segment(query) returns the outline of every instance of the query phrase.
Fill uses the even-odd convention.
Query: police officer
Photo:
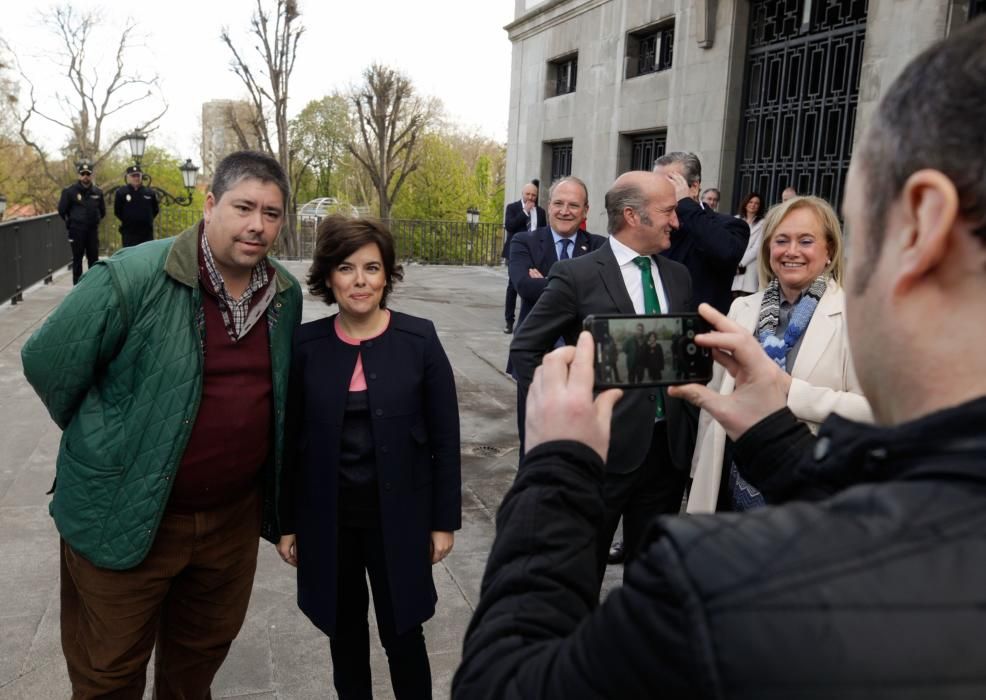
[[[126,173],[126,185],[117,189],[115,194],[114,213],[121,223],[120,230],[123,247],[134,246],[153,239],[153,222],[159,211],[159,203],[153,191],[142,185],[142,173],[138,165],[128,166]]]
[[[58,208],[59,216],[65,221],[73,256],[73,283],[77,284],[82,274],[82,258],[84,253],[87,260],[87,269],[91,269],[98,259],[98,225],[106,213],[102,189],[92,184],[92,165],[86,161],[78,164],[77,170],[79,177],[78,182],[62,190]]]

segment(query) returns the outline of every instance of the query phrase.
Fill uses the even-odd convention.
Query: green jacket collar
[[[205,222],[201,221],[176,236],[166,259],[164,267],[165,272],[177,281],[191,287],[196,287],[198,283],[199,270],[198,263],[198,239]],[[298,282],[274,259],[268,258],[275,270],[275,281],[277,293],[283,293]]]

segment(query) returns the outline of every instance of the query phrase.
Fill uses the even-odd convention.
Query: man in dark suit
[[[522,190],[522,196],[519,201],[508,204],[505,211],[504,222],[505,238],[501,256],[509,262],[509,255],[511,242],[514,235],[519,232],[536,230],[547,224],[545,210],[537,205],[538,191],[538,186],[534,181],[525,185]],[[512,333],[514,327],[517,292],[512,282],[508,280],[505,303],[505,333]]]
[[[580,230],[579,225],[588,212],[587,189],[584,183],[576,177],[570,176],[555,181],[549,192],[549,206],[548,225],[529,232],[519,232],[511,241],[509,257],[509,275],[511,284],[521,299],[518,326],[522,323],[545,289],[550,271],[555,262],[580,256],[597,249],[607,241],[605,237]]]
[[[549,191],[549,225],[529,232],[521,232],[515,235],[511,242],[508,271],[510,284],[521,298],[521,302],[517,327],[521,326],[545,289],[549,273],[556,262],[582,256],[597,249],[605,243],[605,237],[587,232],[578,228],[588,212],[588,200],[587,187],[580,178],[568,176],[554,182]],[[518,434],[522,445],[526,395],[526,389],[518,385],[517,402]],[[512,362],[508,361],[506,372],[517,378]]]
[[[676,211],[679,224],[672,233],[670,246],[663,255],[686,266],[691,274],[695,303],[708,302],[724,314],[728,313],[732,298],[731,288],[736,269],[745,251],[750,233],[748,225],[742,219],[717,213],[699,201],[701,189],[701,164],[696,154],[678,151],[665,154],[655,161],[654,172],[670,179],[674,186],[678,203]]]
[[[671,228],[677,224],[675,190],[668,178],[640,170],[622,174],[605,195],[610,240],[598,250],[553,268],[544,293],[516,333],[511,346],[511,358],[524,396],[543,355],[552,348],[559,335],[573,345],[588,314],[637,314],[693,311],[691,278],[683,265],[656,255],[670,246]],[[628,561],[635,557],[646,523],[658,513],[678,513],[689,472],[694,435],[684,417],[681,401],[668,398],[663,390],[648,387],[627,390],[613,413],[611,442],[607,456],[604,489],[605,510],[597,542],[600,583],[610,543],[622,514]]]

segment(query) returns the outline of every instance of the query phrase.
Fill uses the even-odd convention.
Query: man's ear
[[[907,292],[941,264],[947,254],[958,219],[958,195],[954,183],[939,170],[925,169],[913,173],[904,184],[898,203],[898,221],[907,227],[896,242],[899,247],[894,294]]]
[[[215,197],[211,191],[206,194],[204,203],[203,216],[204,221],[207,225],[211,219],[212,211],[216,204]]]
[[[633,208],[628,206],[623,208],[624,223],[631,227],[636,227],[639,222],[639,217],[637,213]]]

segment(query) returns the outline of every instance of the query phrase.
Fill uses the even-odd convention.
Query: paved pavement
[[[454,369],[460,403],[463,467],[463,527],[448,558],[434,569],[439,598],[436,616],[424,626],[437,698],[448,697],[452,676],[460,658],[462,638],[477,601],[486,558],[494,535],[494,515],[516,472],[517,448],[514,383],[503,372],[510,337],[501,332],[505,269],[409,265],[392,298],[392,308],[434,320]],[[71,288],[71,276],[62,272],[53,284],[29,290],[22,304],[0,307],[0,563],[0,699],[66,698],[70,692],[58,634],[58,537],[46,509],[60,433],[21,374],[20,347]],[[297,700],[334,697],[328,641],[296,608],[293,570],[280,561],[271,545],[262,541],[257,574],[247,620],[213,686],[213,697]],[[377,698],[392,698],[385,656],[374,631],[371,635],[373,676]],[[333,310],[306,295],[304,313],[305,321],[325,316]],[[604,589],[617,585],[622,567],[610,567]],[[299,279],[306,271],[304,263],[288,263]]]

